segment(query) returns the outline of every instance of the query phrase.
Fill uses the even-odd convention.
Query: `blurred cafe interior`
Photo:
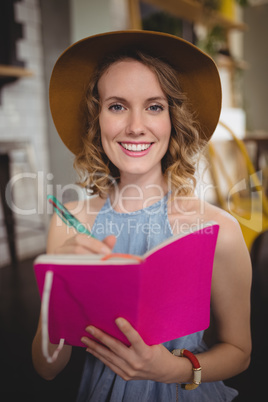
[[[36,328],[40,306],[40,299],[33,272],[33,262],[36,256],[45,252],[48,224],[53,212],[46,200],[48,194],[57,193],[64,203],[83,196],[83,192],[76,184],[76,177],[73,167],[73,155],[63,146],[56,132],[49,110],[48,91],[51,72],[57,58],[69,45],[87,36],[112,30],[139,29],[165,32],[179,36],[193,43],[211,56],[218,66],[223,90],[222,111],[219,124],[200,164],[197,180],[197,193],[233,215],[239,221],[252,261],[253,276],[252,295],[252,329],[253,349],[251,363],[247,371],[225,382],[239,390],[238,402],[262,401],[265,384],[265,364],[268,356],[266,344],[268,337],[268,113],[268,45],[268,0],[25,0],[1,0],[0,5],[0,258],[0,354],[1,373],[0,400],[4,402],[16,401],[23,397],[27,402],[58,401],[74,401],[83,365],[84,353],[75,347],[70,363],[56,379],[50,382],[41,379],[34,371],[31,360],[31,344]]]

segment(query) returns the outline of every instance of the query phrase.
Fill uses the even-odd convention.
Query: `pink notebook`
[[[148,345],[157,344],[187,335],[208,328],[210,320],[210,303],[211,281],[215,249],[219,227],[216,223],[211,222],[190,234],[175,236],[167,240],[140,258],[140,260],[123,258],[115,255],[110,259],[103,261],[102,256],[94,255],[41,255],[34,261],[34,269],[40,293],[47,304],[48,333],[51,342],[57,344],[63,338],[67,344],[86,347],[80,340],[83,335],[89,336],[85,329],[88,325],[92,324],[127,344],[127,340],[117,327],[114,321],[118,317],[123,317],[128,320],[139,333]],[[43,295],[45,280],[50,275],[51,284]]]

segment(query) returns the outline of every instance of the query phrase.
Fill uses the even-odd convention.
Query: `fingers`
[[[126,373],[126,364],[124,360],[113,352],[108,348],[96,342],[89,338],[83,337],[82,342],[87,346],[86,351],[94,356],[101,361],[108,367],[122,378],[127,381],[131,379]]]
[[[90,333],[99,343],[89,338],[85,337],[82,338],[82,342],[87,346],[87,351],[103,362],[106,365],[125,380],[151,378],[151,374],[148,368],[152,359],[152,349],[144,343],[142,339],[134,328],[124,319],[120,318],[115,321],[121,331],[128,339],[131,343],[130,348],[116,339],[96,328],[92,326],[87,327],[86,331]]]
[[[90,253],[99,254],[108,254],[112,252],[112,248],[108,245],[101,241],[92,237],[88,236],[84,234],[76,234],[76,235],[66,240],[66,242],[56,250],[57,253],[80,254],[86,254]],[[112,238],[112,239],[108,239],[108,244],[110,243],[112,246],[114,239],[113,241],[113,236],[108,236]]]
[[[137,354],[141,354],[144,353],[144,348],[147,346],[142,339],[138,333],[131,325],[128,321],[122,318],[115,319],[116,324],[120,330],[126,337],[131,345],[131,349]],[[123,358],[129,352],[129,348],[124,344],[116,339],[96,328],[92,326],[86,328],[87,333],[88,332],[104,345],[115,353],[120,354]]]
[[[139,334],[132,326],[128,321],[123,318],[120,317],[115,320],[116,324],[120,330],[126,337],[129,341],[132,347],[135,351],[135,352],[139,354],[144,352],[144,348],[146,345],[143,340]]]
[[[128,347],[121,342],[98,329],[91,326],[86,328],[87,332],[94,336],[101,344],[96,342],[91,339],[84,337],[83,336],[82,341],[87,347],[87,351],[100,360],[107,366],[122,378],[126,381],[136,379],[140,379],[139,375],[139,371],[135,362],[139,361],[139,360],[133,351]]]
[[[76,235],[76,241],[79,245],[84,247],[89,252],[99,254],[107,254],[112,252],[110,251],[112,251],[110,247],[99,240],[89,236],[81,234],[77,234],[79,235]]]
[[[107,245],[111,250],[114,248],[116,241],[116,237],[114,235],[110,235],[106,237],[103,241],[103,243]]]
[[[90,338],[84,337],[80,340],[87,346],[87,351],[103,362],[106,365],[123,378],[124,376],[124,372],[125,362],[123,357],[125,352],[128,348],[122,343],[114,338],[110,336],[98,329],[91,326],[86,328],[86,331],[92,335],[96,339],[101,343],[96,342]]]
[[[102,331],[95,327],[91,326],[90,326],[86,328],[86,331],[91,334],[94,338],[98,340],[101,344],[97,343],[96,345],[101,347],[99,349],[104,351],[105,354],[107,350],[107,348],[115,353],[119,355],[119,354],[122,355],[127,349],[128,351],[128,347],[121,342],[115,338]],[[84,341],[83,338],[82,341]]]

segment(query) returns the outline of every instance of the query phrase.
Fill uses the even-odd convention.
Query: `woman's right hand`
[[[84,234],[77,234],[69,238],[61,245],[56,248],[54,252],[57,254],[110,254],[116,242],[116,238],[113,234],[108,236],[102,241],[99,240]]]
[[[107,254],[111,253],[114,246],[116,242],[116,238],[114,235],[110,235],[101,241],[95,238],[85,234],[77,233],[74,228],[68,226],[64,223],[62,221],[55,212],[51,220],[47,241],[47,254]],[[85,217],[78,214],[77,217],[80,221],[84,223]],[[88,223],[89,227],[92,227],[93,221]],[[67,205],[67,207],[71,207],[71,205]]]

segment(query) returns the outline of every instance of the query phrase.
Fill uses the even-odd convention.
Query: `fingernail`
[[[103,246],[100,251],[101,254],[106,254],[104,255],[109,254],[111,253],[111,249],[106,246]]]
[[[88,332],[92,335],[94,335],[94,329],[91,327],[87,327],[86,330]]]
[[[122,327],[124,324],[124,319],[120,318],[117,318],[115,321],[117,326],[120,327]]]

